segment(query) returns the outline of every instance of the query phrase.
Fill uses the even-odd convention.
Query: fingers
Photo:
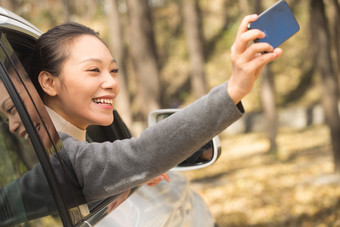
[[[278,56],[280,56],[283,52],[281,48],[275,48],[273,52],[274,53]]]
[[[268,52],[273,52],[273,49],[269,44],[265,43],[253,43],[249,46],[249,42],[252,42],[253,40],[265,38],[265,33],[257,29],[252,29],[248,30],[248,24],[257,20],[258,16],[255,14],[251,15],[249,15],[245,17],[242,21],[237,33],[235,41],[231,49],[231,57],[232,61],[241,58],[239,57],[243,57],[245,62],[252,60],[257,53]],[[243,55],[245,56],[240,56]]]
[[[265,66],[276,59],[282,54],[282,50],[280,48],[276,48],[275,50],[270,51],[270,47],[268,50],[269,50],[268,53],[262,54],[257,55],[257,57],[247,63],[244,64],[244,72],[247,74],[253,74],[255,80],[258,78],[262,71]]]
[[[264,66],[274,60],[278,58],[282,53],[282,49],[278,48],[277,48],[274,50],[271,51],[269,50],[273,48],[269,48],[267,52],[269,53],[261,54],[249,63],[254,64],[254,67],[260,67]]]
[[[264,50],[269,53],[261,54],[257,55],[256,57],[251,60],[247,61],[249,62],[244,64],[248,64],[248,67],[250,67],[249,71],[251,72],[257,68],[262,68],[267,64],[276,59],[282,54],[282,50],[280,48],[276,48],[274,51],[272,48],[273,47],[263,49],[262,47],[261,50]],[[251,58],[251,54],[252,54],[257,51],[256,47],[255,50],[249,50],[249,59]]]
[[[238,58],[244,51],[248,49],[249,43],[252,42],[257,39],[261,39],[265,37],[265,33],[257,29],[251,29],[253,30],[246,31],[238,36],[235,41],[231,49],[231,55],[232,59]],[[255,43],[253,44],[251,45],[254,45]],[[256,43],[257,44],[259,44],[260,43]]]
[[[258,53],[264,53],[264,52],[268,53],[272,53],[273,51],[273,47],[267,43],[255,43],[251,45],[243,52],[245,53],[240,54],[238,60],[239,62],[237,63],[241,64],[245,64],[250,61],[256,58],[261,58],[262,56],[263,55]]]
[[[157,185],[159,182],[149,182],[146,184],[150,187]]]
[[[158,176],[160,177],[157,177],[151,180],[146,183],[149,187],[151,187],[158,184],[162,179],[159,179],[162,177]]]
[[[165,180],[168,182],[170,182],[170,178],[168,174],[166,173],[162,175],[164,177],[164,181]]]
[[[236,37],[236,39],[242,34],[248,30],[248,24],[257,20],[258,16],[255,14],[251,14],[253,15],[249,15],[245,17],[242,21],[240,26],[239,27]]]
[[[231,57],[233,72],[229,80],[227,88],[229,95],[236,105],[245,95],[246,95],[251,91],[254,85],[255,80],[259,77],[265,65],[272,61],[276,59],[282,54],[282,50],[279,48],[274,49],[270,44],[261,42],[257,43],[251,43],[249,46],[249,43],[256,39],[261,39],[265,37],[265,33],[257,29],[248,30],[247,26],[250,23],[257,20],[257,15],[250,15],[245,17],[240,26],[234,43],[231,49]],[[267,54],[260,54],[265,52]]]
[[[146,183],[149,187],[151,187],[158,184],[159,183],[163,180],[167,180],[165,181],[170,182],[170,178],[168,174],[169,173],[165,173],[151,180]]]
[[[255,14],[251,15],[249,15],[245,17],[242,21],[240,25],[236,36],[235,41],[232,47],[232,51],[236,51],[236,55],[239,52],[243,52],[249,42],[257,38],[262,38],[264,37],[264,33],[256,29],[248,30],[248,24],[257,20],[258,16]]]

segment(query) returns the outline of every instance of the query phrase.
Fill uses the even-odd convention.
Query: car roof
[[[37,40],[42,33],[39,29],[29,22],[23,18],[4,8],[0,6],[0,32],[4,33],[12,47],[23,64],[25,68],[30,64],[25,64],[30,61],[30,57],[33,49]]]
[[[42,32],[32,24],[23,18],[6,9],[2,7],[0,7],[0,28],[1,28],[18,32],[23,33],[36,39],[42,34]]]

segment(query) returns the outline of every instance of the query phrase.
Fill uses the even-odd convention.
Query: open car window
[[[82,193],[82,188],[79,184],[73,173],[73,169],[64,164],[60,155],[63,145],[42,101],[23,67],[22,63],[28,55],[27,47],[30,46],[25,43],[20,44],[17,38],[14,45],[7,39],[7,35],[12,38],[8,31],[0,31],[0,47],[1,83],[1,100],[5,100],[8,108],[3,108],[1,112],[1,128],[4,132],[4,139],[9,135],[16,140],[15,144],[19,144],[23,143],[30,148],[31,152],[29,154],[21,145],[17,148],[10,151],[19,157],[23,154],[30,158],[35,157],[35,162],[29,162],[29,166],[23,173],[11,178],[10,182],[0,180],[1,188],[13,181],[27,182],[29,178],[30,185],[22,184],[22,188],[16,193],[19,197],[15,198],[15,202],[20,200],[24,201],[22,213],[27,219],[17,218],[17,222],[28,222],[31,220],[38,220],[47,216],[58,217],[58,211],[61,218],[56,218],[62,221],[64,225],[81,225],[85,223],[94,224],[98,222],[125,200],[135,190],[129,190],[125,192],[107,199],[99,201],[87,203]],[[118,135],[114,139],[122,139],[130,136],[128,130],[123,122],[117,121],[112,126],[105,130],[100,127],[97,129],[104,134]],[[93,141],[100,141],[96,136],[91,136]],[[11,163],[11,165],[22,165],[17,163]],[[22,191],[30,192],[24,195]],[[93,127],[89,132],[97,128]],[[37,205],[31,208],[31,204]],[[15,122],[13,117],[17,117]],[[26,162],[25,157],[22,162]],[[21,167],[12,167],[19,169]],[[44,198],[46,195],[49,199]],[[24,38],[21,42],[25,42]]]
[[[3,127],[6,133],[22,141],[31,147],[31,153],[27,153],[26,149],[18,148],[14,152],[18,154],[23,153],[29,158],[34,157],[35,161],[31,162],[24,174],[20,175],[15,179],[19,185],[18,197],[15,197],[11,204],[15,204],[22,199],[24,207],[22,215],[26,217],[27,221],[34,220],[57,213],[61,214],[64,225],[73,225],[84,221],[84,218],[90,214],[88,206],[85,200],[80,187],[77,181],[71,178],[71,174],[66,174],[65,167],[59,155],[59,153],[62,147],[62,143],[48,114],[38,94],[30,80],[20,61],[7,39],[5,33],[1,33],[0,39],[1,51],[2,80],[1,87],[1,108]],[[2,185],[6,186],[7,182],[1,183]]]
[[[0,195],[0,226],[24,225],[31,226],[37,226],[45,223],[60,224],[61,220],[58,214],[58,206],[50,186],[49,181],[41,164],[41,158],[36,152],[39,148],[38,144],[34,143],[34,139],[29,131],[40,131],[46,135],[47,133],[46,127],[42,125],[38,117],[30,119],[26,116],[24,120],[24,114],[32,111],[32,115],[37,113],[28,93],[24,90],[24,84],[22,80],[19,76],[20,67],[15,67],[15,63],[19,63],[15,55],[3,33],[1,33],[0,39],[1,43],[0,54],[0,72],[1,76],[0,87],[0,103],[1,109],[0,113],[1,117],[0,122]],[[41,144],[45,145],[47,150],[52,148],[52,141],[46,138]],[[20,100],[27,103],[27,108],[17,103]]]

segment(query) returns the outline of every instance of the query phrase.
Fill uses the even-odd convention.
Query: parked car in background
[[[5,9],[0,7],[0,123],[0,226],[138,226],[200,226],[205,227],[214,226],[215,222],[207,206],[199,195],[191,189],[188,180],[177,171],[189,170],[206,167],[214,163],[222,150],[217,136],[194,155],[169,172],[171,182],[162,182],[154,187],[140,186],[98,202],[87,203],[80,188],[71,187],[72,178],[66,168],[68,168],[60,157],[62,143],[49,116],[37,92],[28,77],[25,68],[35,42],[41,34],[40,30],[24,19]],[[116,110],[114,124],[106,127],[100,126],[91,126],[88,130],[88,134],[92,141],[112,141],[131,137],[129,131]],[[150,114],[149,121],[150,126],[155,123],[178,110],[171,109],[154,111]],[[16,126],[8,124],[9,116],[16,122]]]

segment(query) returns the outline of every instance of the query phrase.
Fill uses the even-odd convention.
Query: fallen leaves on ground
[[[264,133],[253,133],[229,136],[225,134],[221,135],[222,154],[218,161],[213,165],[204,169],[187,172],[186,174],[191,181],[194,189],[201,195],[208,204],[217,222],[220,227],[229,226],[235,227],[244,226],[277,226],[312,227],[340,226],[340,201],[340,177],[333,174],[333,162],[328,130],[326,126],[312,126],[303,130],[281,129],[277,137],[278,147],[278,153],[274,155],[268,152],[269,144]]]

